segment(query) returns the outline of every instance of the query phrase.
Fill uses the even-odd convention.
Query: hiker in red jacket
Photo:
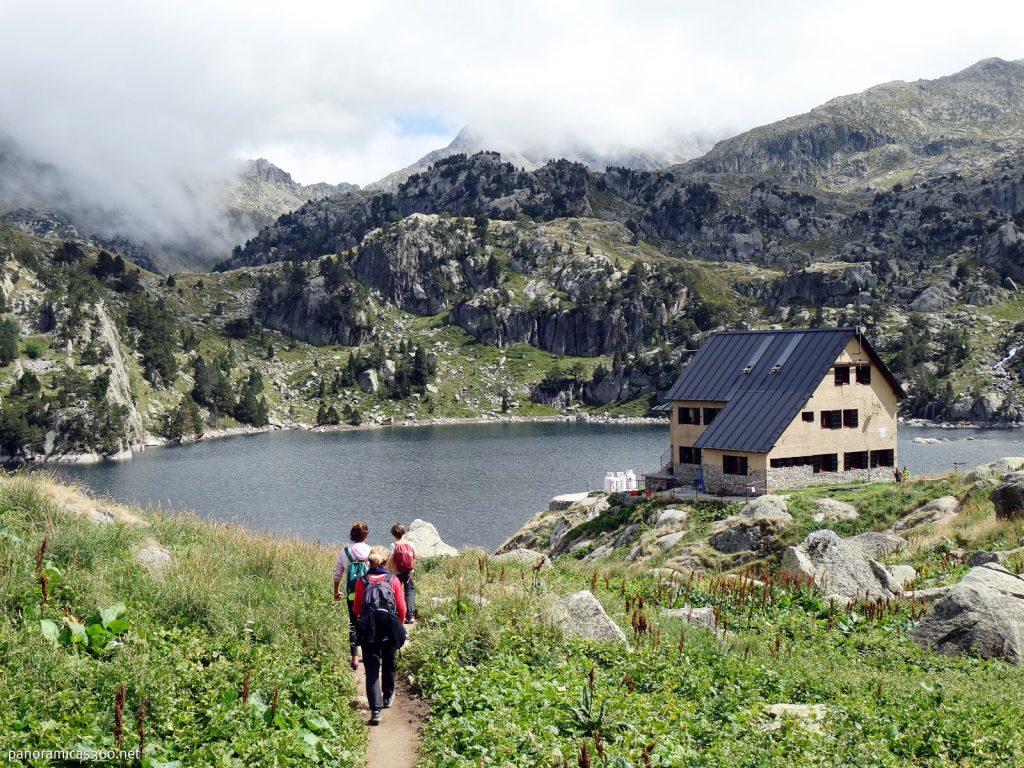
[[[395,540],[391,547],[391,557],[387,566],[389,571],[397,576],[403,586],[405,602],[407,607],[406,624],[413,624],[416,619],[415,585],[414,576],[416,552],[413,543],[403,540],[406,532],[405,526],[401,523],[396,523],[391,527],[390,531]]]
[[[356,616],[365,669],[367,698],[371,713],[370,725],[379,725],[381,721],[381,710],[391,706],[395,696],[395,652],[405,643],[406,633],[403,625],[406,615],[404,591],[398,578],[388,573],[384,566],[389,558],[389,551],[382,547],[373,547],[368,558],[369,572],[357,582],[353,607]]]

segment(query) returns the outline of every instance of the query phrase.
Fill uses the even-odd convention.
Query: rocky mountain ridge
[[[246,161],[235,178],[225,182],[221,195],[229,215],[239,225],[240,233],[254,234],[283,215],[312,200],[324,199],[335,195],[358,191],[359,185],[344,183],[335,185],[320,183],[304,185],[294,181],[291,175],[264,158]]]
[[[448,320],[482,341],[500,345],[521,341],[558,354],[604,355],[663,343],[677,351],[715,324],[815,324],[841,322],[865,325],[913,392],[908,413],[933,418],[1018,421],[1021,383],[994,370],[988,380],[973,373],[987,371],[1019,343],[1009,328],[999,331],[982,309],[1013,303],[1021,276],[1024,218],[1024,149],[1019,92],[1024,93],[1024,65],[988,59],[955,75],[934,81],[889,84],[831,102],[810,113],[721,143],[704,158],[660,173],[612,167],[602,174],[563,159],[528,173],[490,152],[450,156],[408,179],[393,193],[355,193],[308,204],[265,229],[221,268],[288,260],[302,262],[329,253],[350,253],[342,269],[360,264],[357,282],[378,291],[377,271],[431,297],[416,312],[448,312]],[[363,244],[422,216],[468,218],[490,222],[490,233],[470,244],[484,258],[496,257],[500,267],[470,280],[456,258],[439,274],[428,253],[445,249],[435,236],[407,239],[382,263],[379,247],[362,254]],[[867,175],[864,186],[846,185],[839,160],[860,152],[867,163],[879,147],[899,150],[883,178]],[[642,254],[645,292],[664,283],[669,294],[651,304],[628,288],[637,253],[623,258],[626,246]],[[706,163],[756,147],[770,165],[715,167]],[[712,264],[739,264],[714,291],[695,291],[693,281],[716,270]],[[877,145],[848,144],[832,123],[881,138]],[[672,276],[671,262],[682,259],[701,266]],[[385,291],[382,300],[410,310],[409,300]],[[819,141],[819,128],[842,141]],[[779,148],[764,138],[786,134]],[[974,372],[962,366],[975,354]],[[872,179],[885,186],[867,192]],[[560,232],[537,239],[535,231]]]
[[[522,170],[534,171],[556,158],[582,164],[595,171],[602,171],[608,166],[644,170],[654,170],[678,164],[701,155],[713,146],[715,138],[701,133],[690,133],[679,137],[662,148],[632,147],[602,151],[578,147],[565,147],[547,150],[509,150],[466,127],[461,130],[448,146],[430,152],[412,164],[366,186],[366,191],[394,193],[410,176],[427,171],[436,162],[457,154],[472,155],[482,151],[498,151],[505,161]]]
[[[1022,146],[1021,125],[1024,120],[1024,62],[987,58],[956,74],[930,81],[896,81],[871,88],[861,93],[839,97],[805,114],[755,129],[721,142],[703,156],[683,166],[679,171],[773,176],[791,183],[829,188],[876,186],[888,180],[903,180],[908,173],[967,171],[976,163],[992,159]]]
[[[374,419],[440,411],[460,416],[538,406],[565,409],[647,397],[665,387],[706,334],[720,328],[841,324],[862,325],[911,393],[905,413],[920,417],[1010,423],[1024,421],[1024,377],[1017,283],[1024,275],[1024,153],[1010,150],[993,156],[983,141],[966,171],[906,165],[904,179],[872,192],[793,185],[771,176],[675,169],[656,173],[615,167],[599,173],[565,159],[525,172],[492,152],[447,157],[403,182],[394,194],[351,189],[299,188],[286,173],[263,161],[250,166],[252,181],[286,195],[321,195],[279,218],[233,254],[216,275],[140,276],[99,263],[98,251],[114,245],[82,237],[72,222],[20,211],[12,216],[19,229],[62,239],[28,245],[62,283],[69,275],[100,274],[103,288],[164,302],[219,360],[237,342],[247,349],[247,362],[259,375],[250,384],[237,362],[221,366],[234,391],[210,396],[220,383],[214,365],[197,372],[192,341],[173,339],[156,355],[142,353],[158,407],[138,408],[150,426],[193,387],[192,377],[210,379],[197,389],[200,406],[229,419],[236,408],[247,418],[254,414],[252,397],[242,409],[237,396],[256,393],[262,376],[269,419],[309,421],[322,405],[327,424],[372,407]],[[962,104],[967,83],[1015,76],[1019,66],[984,62],[938,85],[914,84],[924,98],[936,92],[931,127],[950,103]],[[416,347],[448,368],[469,374],[466,384],[428,393],[422,364],[411,386]],[[298,346],[300,362],[279,360],[266,349]],[[895,86],[881,86],[861,101],[882,103]],[[997,109],[983,136],[1008,125]],[[955,109],[949,131],[967,132],[965,119]],[[987,85],[972,104],[999,102]],[[180,369],[170,391],[159,368]],[[334,373],[303,366],[327,360]],[[858,113],[862,122],[878,116],[875,108]]]

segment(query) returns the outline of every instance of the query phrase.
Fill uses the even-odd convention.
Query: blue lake
[[[213,440],[182,446],[150,448],[130,461],[60,467],[57,474],[123,501],[174,509],[194,509],[203,517],[237,522],[250,528],[327,542],[343,541],[353,520],[367,520],[373,541],[386,543],[391,523],[420,517],[434,523],[445,540],[454,546],[475,545],[492,550],[557,494],[600,488],[606,470],[654,469],[667,448],[667,425],[594,424],[567,422],[536,422],[415,427],[337,432],[283,431]],[[1024,455],[1023,434],[1017,431],[917,429],[900,427],[900,462],[919,475],[953,470],[955,461],[971,466],[1006,455]],[[936,437],[948,441],[935,445],[912,443],[914,437]]]

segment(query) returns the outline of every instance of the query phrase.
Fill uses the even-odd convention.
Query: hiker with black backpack
[[[334,601],[339,602],[343,599],[339,588],[344,579],[345,586],[345,600],[347,605],[349,620],[350,667],[354,670],[358,670],[357,646],[358,648],[357,616],[354,610],[355,592],[357,584],[368,570],[367,559],[372,549],[366,542],[368,535],[368,525],[364,522],[356,522],[350,530],[350,542],[339,554],[333,578],[334,592]]]
[[[384,568],[390,553],[385,547],[373,547],[368,557],[369,571],[357,582],[353,606],[359,631],[359,639],[363,652],[367,698],[372,713],[368,725],[380,725],[382,709],[391,707],[395,696],[395,653],[404,643],[407,636],[403,624],[407,613],[401,582]]]

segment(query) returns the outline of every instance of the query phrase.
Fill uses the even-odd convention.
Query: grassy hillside
[[[407,670],[435,705],[426,740],[431,765],[742,766],[1012,766],[1024,761],[1024,739],[1015,724],[1024,712],[1024,670],[1000,661],[941,656],[922,650],[908,634],[929,607],[907,600],[835,604],[820,590],[779,578],[775,558],[748,560],[742,570],[758,579],[714,571],[729,564],[709,550],[702,575],[678,567],[672,557],[704,539],[714,521],[737,511],[705,501],[691,512],[689,532],[669,550],[631,566],[621,559],[637,540],[595,562],[580,562],[591,546],[556,559],[553,568],[536,571],[470,553],[420,571],[420,594],[448,598],[429,613],[406,657]],[[844,535],[885,528],[931,499],[951,494],[961,501],[959,515],[908,531],[909,547],[887,560],[915,566],[918,588],[954,583],[966,573],[965,551],[1013,548],[1024,531],[1024,522],[996,520],[987,489],[954,478],[797,491],[788,500],[794,520],[784,538],[795,543],[811,530],[831,526]],[[536,619],[557,598],[589,588],[628,635],[632,648],[568,639]],[[646,501],[624,517],[616,506],[568,533],[568,538],[581,540],[605,531],[612,541],[632,522],[641,525],[640,543],[665,534],[651,525],[659,504]],[[821,497],[856,504],[861,516],[855,521],[817,523],[811,518]],[[690,625],[684,618],[709,607],[713,618],[705,629]],[[1018,555],[1003,564],[1019,572],[1024,563]],[[661,616],[663,610],[681,608],[683,617]]]
[[[144,766],[360,766],[364,728],[348,704],[355,691],[347,664],[346,618],[333,607],[329,584],[334,554],[319,546],[260,536],[182,516],[151,515],[96,502],[42,478],[0,477],[0,727],[6,749],[137,749],[144,734]],[[157,564],[161,547],[170,555],[163,570]]]
[[[902,600],[837,607],[816,589],[786,581],[757,565],[760,580],[563,558],[547,569],[496,561],[476,550],[451,559],[422,561],[417,568],[421,622],[400,659],[401,671],[432,702],[421,754],[423,766],[780,766],[1014,766],[1024,761],[1024,670],[1000,661],[940,656],[921,650],[908,636],[925,607]],[[144,733],[144,766],[361,765],[365,734],[352,708],[353,677],[345,666],[345,621],[328,598],[334,553],[319,546],[246,534],[239,529],[100,503],[43,477],[6,477],[0,479],[0,724],[9,749],[138,747]],[[952,492],[967,502],[958,518],[918,532],[898,559],[913,564],[929,584],[955,580],[965,568],[950,546],[1003,546],[1021,532],[1021,522],[995,522],[989,503],[955,479],[944,483],[908,483],[906,500],[887,501],[865,486],[863,523],[879,526],[926,497]],[[572,639],[540,618],[558,598],[590,589],[629,638],[629,646]],[[711,609],[712,623],[703,629],[660,611]],[[798,525],[809,512],[814,490],[790,498]]]
[[[419,577],[422,594],[447,594],[461,589],[462,599],[429,612],[405,658],[406,669],[434,704],[427,732],[425,765],[438,766],[710,766],[735,768],[741,766],[1013,766],[1024,760],[1024,738],[1016,725],[1024,712],[1024,671],[1001,662],[938,656],[920,649],[907,635],[921,609],[897,603],[876,611],[860,605],[848,611],[832,607],[814,590],[775,582],[763,586],[715,577],[669,579],[613,566],[590,570],[565,560],[538,576],[528,569],[490,564],[469,555],[439,565]],[[632,649],[566,638],[535,620],[538,609],[555,596],[590,588],[629,635]],[[689,627],[683,620],[658,616],[662,608],[713,606],[718,618],[718,632]],[[771,713],[778,704],[811,707],[812,717]],[[477,608],[478,595],[490,602]]]

